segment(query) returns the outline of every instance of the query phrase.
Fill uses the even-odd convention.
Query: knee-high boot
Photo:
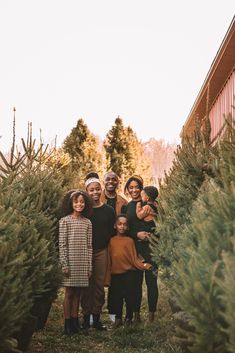
[[[64,334],[70,336],[73,334],[74,334],[72,326],[72,322],[71,319],[65,319],[64,324]]]

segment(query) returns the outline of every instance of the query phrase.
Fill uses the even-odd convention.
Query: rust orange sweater
[[[127,236],[123,236],[117,235],[112,237],[109,244],[108,249],[108,265],[105,278],[105,286],[109,286],[111,279],[111,274],[119,274],[124,273],[130,270],[136,269],[143,270],[150,270],[152,267],[152,265],[148,263],[144,263],[143,261],[138,258],[135,246],[134,240]]]

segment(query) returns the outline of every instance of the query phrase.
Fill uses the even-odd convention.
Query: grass
[[[160,296],[156,322],[150,325],[146,326],[145,322],[147,318],[146,303],[146,292],[144,287],[144,295],[141,315],[142,319],[142,323],[136,328],[120,328],[113,330],[106,308],[102,316],[102,321],[107,325],[108,330],[104,332],[100,332],[94,329],[90,329],[88,336],[80,334],[69,337],[63,335],[63,311],[62,307],[63,295],[63,289],[59,291],[57,300],[53,304],[45,329],[43,331],[37,332],[33,335],[29,349],[26,353],[117,353],[121,352],[126,353],[183,353],[174,341],[174,326],[168,305],[166,291],[164,287],[160,283]]]

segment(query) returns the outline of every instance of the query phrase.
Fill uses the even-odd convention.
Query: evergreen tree
[[[126,132],[123,123],[122,119],[119,117],[115,119],[115,123],[107,134],[104,142],[104,146],[106,153],[107,165],[107,169],[114,171],[117,175],[121,176],[125,175],[128,167],[132,167],[129,164],[131,159],[130,152],[128,149],[129,145],[126,136]],[[131,168],[130,173],[132,174],[133,170]]]
[[[151,163],[149,158],[145,152],[144,148],[144,144],[139,140],[138,139],[136,133],[128,126],[126,130],[127,139],[129,147],[129,171],[132,170],[134,175],[135,174],[140,175],[144,180],[146,185],[147,184],[152,184],[153,177],[150,166]],[[127,177],[131,175],[131,173],[130,172],[127,176]]]
[[[150,170],[150,166],[148,157],[144,154],[144,146],[138,139],[135,132],[129,127],[124,127],[122,119],[119,116],[115,121],[115,123],[107,134],[104,143],[106,154],[108,169],[112,170],[118,174],[125,181],[130,175],[135,174],[139,174],[147,181],[151,180]]]
[[[160,184],[160,192],[159,213],[156,234],[156,239],[153,239],[153,255],[156,261],[165,271],[167,275],[172,274],[171,266],[173,262],[178,260],[178,249],[182,245],[178,243],[181,238],[183,228],[187,226],[190,222],[190,215],[193,203],[197,197],[201,186],[206,176],[211,174],[210,159],[210,149],[212,148],[205,143],[205,134],[197,130],[191,139],[185,139],[177,149],[172,167],[169,172]]]
[[[4,209],[2,202],[2,194],[0,194],[0,269],[0,297],[1,301],[0,312],[0,351],[3,352],[11,351],[12,348],[17,346],[17,341],[13,337],[14,333],[19,329],[26,318],[33,303],[31,279],[27,277],[26,246],[24,250],[20,245],[20,239],[21,225],[20,218],[10,209]],[[30,242],[30,237],[27,241]]]
[[[26,174],[12,184],[9,188],[4,191],[9,199],[8,203],[13,207],[18,209],[33,224],[42,239],[46,239],[48,242],[49,255],[45,266],[50,269],[46,274],[45,272],[47,294],[54,298],[55,298],[59,286],[61,282],[61,274],[59,268],[57,246],[58,220],[59,207],[63,192],[61,186],[60,179],[55,174],[45,170],[46,171],[38,171],[32,175]],[[20,202],[12,202],[13,196],[17,193],[17,199],[18,201],[20,196]],[[26,205],[23,208],[22,205]]]
[[[234,296],[235,290],[235,235],[231,239],[233,246],[233,252],[222,252],[222,258],[224,265],[224,277],[218,283],[220,287],[222,287],[223,292],[222,297],[223,303],[226,303],[226,308],[222,314],[227,324],[225,330],[228,338],[226,349],[227,347],[228,351],[234,353],[235,351],[235,334],[234,336],[235,328],[235,294]]]
[[[87,126],[84,122],[83,119],[78,119],[76,127],[73,128],[71,132],[65,139],[63,144],[63,148],[66,153],[68,153],[72,160],[72,165],[74,169],[80,167],[82,162],[83,162],[85,157],[83,147],[84,143],[89,135],[89,131]]]
[[[29,134],[27,142],[22,141],[24,150],[23,158],[14,158],[14,148],[12,148],[10,157],[7,161],[2,154],[0,206],[0,243],[6,242],[9,246],[9,254],[8,258],[18,260],[10,262],[13,266],[16,262],[19,267],[14,272],[19,274],[21,293],[15,299],[14,294],[19,293],[14,289],[18,284],[18,278],[10,277],[12,281],[8,283],[7,268],[6,275],[0,278],[1,283],[5,283],[4,292],[1,298],[10,297],[12,302],[19,301],[17,308],[25,308],[23,301],[27,308],[21,311],[20,319],[17,313],[9,318],[10,321],[5,323],[9,330],[5,330],[0,327],[3,337],[3,345],[5,341],[13,343],[12,337],[16,337],[18,341],[18,348],[25,350],[33,331],[31,320],[36,320],[31,315],[40,316],[39,299],[50,293],[50,297],[54,299],[58,288],[61,282],[61,273],[58,264],[58,255],[56,247],[57,217],[60,198],[62,196],[61,179],[55,169],[47,170],[41,161],[46,157],[41,145],[37,151],[34,147],[35,143]],[[8,303],[1,301],[3,318],[8,308],[11,313]],[[4,270],[5,263],[0,255],[1,266]],[[26,341],[27,329],[27,324],[30,331]],[[11,217],[5,218],[8,213]],[[10,229],[16,229],[13,233]]]
[[[159,261],[161,268],[168,267],[171,277],[170,287],[172,296],[176,299],[176,306],[182,315],[178,312],[175,316],[178,327],[177,335],[187,346],[188,351],[195,353],[234,352],[234,329],[235,325],[234,314],[235,309],[234,292],[234,272],[232,268],[234,262],[235,196],[234,192],[235,178],[235,150],[234,129],[230,128],[224,136],[227,140],[222,140],[210,147],[206,138],[201,139],[199,133],[196,145],[183,142],[183,146],[178,149],[175,162],[170,175],[166,177],[166,183],[161,186],[160,193],[161,201],[157,228],[160,232],[160,239],[155,238],[152,245],[155,259]]]
[[[233,271],[227,267],[234,262],[234,237],[235,221],[234,217],[235,211],[235,196],[234,192],[235,178],[235,143],[224,141],[216,146],[213,151],[215,178],[206,178],[192,209],[190,226],[183,230],[181,245],[185,247],[178,262],[174,264],[174,271],[177,271],[177,277],[172,289],[176,294],[178,303],[182,309],[188,316],[191,329],[181,328],[180,333],[182,332],[192,352],[198,353],[203,352],[207,353],[220,352],[235,352],[231,348],[234,344],[234,322],[233,313],[235,309],[232,291],[234,286]]]
[[[0,239],[1,245],[8,244],[8,251],[9,269],[5,263],[5,258],[1,256],[1,268],[6,270],[0,280],[6,285],[1,287],[1,318],[5,317],[7,310],[10,315],[6,321],[0,323],[0,333],[4,336],[3,343],[9,340],[13,337],[19,338],[18,333],[23,325],[29,318],[32,307],[36,297],[41,296],[44,291],[47,284],[46,279],[46,275],[50,269],[48,262],[50,256],[48,248],[48,241],[40,237],[32,221],[22,215],[18,208],[23,208],[28,207],[29,200],[22,200],[20,196],[12,191],[9,193],[4,193],[6,185],[0,185],[3,187],[1,191],[0,214]],[[4,327],[10,328],[6,331]],[[13,205],[17,205],[17,210]],[[15,303],[15,307],[10,307]],[[15,314],[11,314],[16,310]],[[20,293],[17,291],[21,289]]]
[[[83,119],[79,119],[76,126],[72,130],[70,134],[65,138],[63,145],[63,150],[70,156],[74,182],[73,181],[75,187],[78,187],[79,183],[90,170],[95,170],[99,172],[103,169],[103,161],[99,143],[98,139],[90,132],[87,126],[84,122]]]

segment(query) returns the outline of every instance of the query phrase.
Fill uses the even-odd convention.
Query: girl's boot
[[[78,318],[71,317],[71,326],[73,333],[78,333],[80,329],[80,326]]]
[[[72,328],[72,324],[71,319],[65,319],[64,324],[64,334],[70,336],[74,333]]]

